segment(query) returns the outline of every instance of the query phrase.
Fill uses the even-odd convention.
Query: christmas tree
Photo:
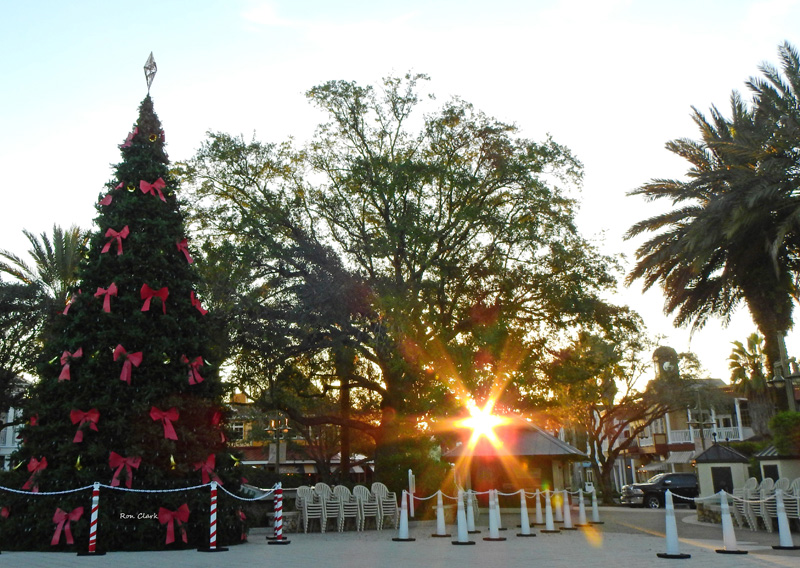
[[[121,146],[122,160],[99,200],[90,251],[81,268],[80,285],[45,341],[39,379],[31,394],[21,450],[16,454],[19,466],[6,480],[29,494],[0,493],[4,519],[0,520],[0,549],[87,549],[91,490],[55,495],[45,494],[90,486],[93,482],[145,491],[131,492],[107,488],[101,490],[97,541],[99,550],[136,550],[209,545],[209,488],[163,492],[151,490],[176,490],[219,480],[229,492],[239,489],[234,459],[226,450],[223,428],[222,388],[209,335],[210,318],[195,295],[196,276],[176,193],[177,184],[169,172],[164,133],[149,94],[141,104],[138,120]],[[238,542],[244,534],[237,502],[220,490],[217,539],[220,545]],[[67,545],[67,528],[75,544]]]

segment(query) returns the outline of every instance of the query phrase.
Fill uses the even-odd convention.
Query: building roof
[[[782,455],[778,453],[778,451],[774,445],[771,445],[753,455],[757,459],[779,459],[783,458],[794,459],[799,459],[800,456],[796,455]]]
[[[481,437],[470,455],[477,456],[496,456],[501,455],[524,456],[544,456],[575,460],[586,460],[587,456],[569,444],[547,433],[536,425],[520,421],[511,425],[496,427],[494,430],[503,445],[496,449],[486,437]],[[444,457],[460,457],[466,453],[466,445],[462,444],[444,454]]]
[[[695,459],[695,463],[748,463],[749,459],[738,451],[715,442],[711,447],[698,455]]]

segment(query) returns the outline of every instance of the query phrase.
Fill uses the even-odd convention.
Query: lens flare
[[[472,400],[467,401],[467,409],[470,413],[470,417],[456,421],[456,427],[469,429],[473,430],[468,445],[471,450],[476,446],[481,437],[485,437],[495,448],[500,448],[503,444],[494,430],[494,428],[508,423],[508,419],[492,414],[494,404],[490,401],[482,409]]]

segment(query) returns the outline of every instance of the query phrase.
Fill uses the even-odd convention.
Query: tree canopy
[[[221,277],[219,286],[208,294],[238,299],[228,318],[234,372],[251,392],[307,424],[324,420],[370,433],[384,454],[410,458],[403,438],[464,406],[467,398],[530,401],[547,396],[548,384],[539,367],[549,351],[578,329],[611,326],[621,311],[600,299],[603,292],[614,285],[613,262],[580,236],[574,224],[575,202],[572,195],[581,182],[581,165],[568,149],[549,138],[540,143],[521,138],[516,127],[489,117],[461,99],[453,99],[420,117],[413,113],[425,101],[420,93],[424,75],[386,78],[378,88],[335,80],[310,89],[306,96],[329,117],[308,145],[296,151],[290,143],[271,144],[213,132],[192,160],[182,166],[197,232],[205,236],[206,269]],[[357,397],[360,414],[316,416],[303,412],[301,401],[325,395]],[[237,276],[229,279],[226,266]]]

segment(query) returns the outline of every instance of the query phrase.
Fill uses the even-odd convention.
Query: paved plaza
[[[169,568],[239,567],[250,568],[500,568],[535,566],[545,568],[588,568],[632,566],[667,566],[739,568],[744,567],[799,567],[800,551],[774,551],[770,545],[778,543],[778,534],[736,529],[739,548],[750,551],[748,555],[720,555],[714,550],[722,547],[721,526],[697,523],[694,511],[676,511],[681,552],[691,554],[688,560],[657,559],[656,554],[665,551],[662,511],[601,508],[603,526],[556,534],[539,534],[534,538],[518,538],[514,515],[504,510],[505,542],[487,542],[482,539],[489,534],[485,523],[479,527],[484,532],[470,536],[476,545],[454,546],[451,538],[431,538],[436,523],[430,521],[410,522],[410,536],[417,539],[413,542],[394,542],[395,530],[334,533],[289,534],[291,544],[282,546],[267,545],[265,528],[251,530],[249,543],[229,548],[227,552],[203,553],[192,550],[159,552],[115,552],[97,557],[81,557],[68,553],[1,552],[0,566],[27,568],[93,567],[104,568],[130,568],[146,566]],[[800,543],[800,535],[794,533],[795,544]],[[455,533],[455,526],[448,526],[448,531]]]

